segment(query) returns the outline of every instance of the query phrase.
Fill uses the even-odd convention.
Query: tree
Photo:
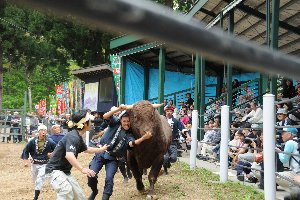
[[[4,7],[1,24],[4,30],[0,33],[0,38],[2,41],[2,45],[7,66],[4,73],[11,73],[16,70],[23,75],[29,99],[29,105],[30,111],[35,100],[35,95],[40,95],[35,92],[39,86],[45,84],[39,80],[43,80],[49,83],[53,89],[49,88],[50,91],[54,91],[54,84],[60,84],[62,79],[67,80],[70,76],[70,63],[84,67],[100,64],[104,62],[108,62],[110,34],[100,32],[96,30],[92,30],[84,26],[73,23],[69,21],[47,16],[39,12],[16,7],[15,5],[8,4]],[[48,97],[49,93],[44,90],[40,90],[44,94],[40,98]],[[9,104],[5,101],[5,105],[20,105],[15,103]],[[38,72],[43,73],[42,77],[37,75]],[[45,72],[49,72],[49,76],[45,76]],[[23,97],[18,101],[23,103]],[[9,98],[6,94],[4,98]],[[0,57],[0,66],[1,64],[1,55]],[[0,67],[0,76],[1,74],[1,65]],[[47,79],[42,78],[47,77]]]

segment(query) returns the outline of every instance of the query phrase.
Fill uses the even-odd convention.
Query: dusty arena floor
[[[239,197],[234,191],[231,195],[225,187],[212,186],[211,184],[202,182],[199,173],[195,179],[195,174],[190,174],[186,168],[183,174],[183,164],[178,163],[171,167],[169,176],[161,176],[155,186],[157,195],[161,200],[188,199],[198,200],[205,199],[240,199],[244,196],[238,188],[236,188],[242,196]],[[2,200],[10,200],[33,199],[34,189],[34,185],[32,180],[30,167],[25,168],[21,159],[20,160],[20,155],[25,144],[10,144],[0,143],[0,192]],[[123,184],[123,178],[120,172],[118,172],[115,177],[115,181],[114,192],[111,198],[113,200],[128,200],[126,199],[136,200],[145,199],[146,195],[140,194],[135,188],[135,182],[132,178],[127,184]],[[56,195],[47,181],[40,195],[40,199],[45,200],[52,200],[56,199]],[[72,173],[79,182],[88,197],[90,190],[87,184],[87,178],[76,170],[73,170]],[[93,155],[83,153],[78,156],[80,161],[86,168],[93,156]],[[101,196],[103,189],[105,173],[104,168],[99,177],[99,194],[96,199],[101,199]],[[146,188],[149,186],[148,182],[144,181]],[[146,176],[143,177],[146,181]]]

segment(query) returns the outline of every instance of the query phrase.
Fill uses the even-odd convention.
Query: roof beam
[[[209,1],[207,0],[198,0],[194,6],[192,8],[186,15],[185,17],[188,19],[192,19],[195,14]]]
[[[263,37],[261,36],[266,34],[266,31],[263,31],[263,32],[253,38],[251,38],[251,40],[255,40],[260,37]],[[300,13],[297,14],[292,16],[291,16],[283,21],[287,21],[286,22],[293,18],[297,18],[298,16],[299,14],[300,16]],[[285,33],[289,33],[291,32],[287,32]]]
[[[279,49],[284,50],[282,49],[288,46],[295,45],[293,44],[298,44],[300,42],[300,38],[297,39],[283,45],[278,47]]]
[[[300,54],[300,49],[298,49],[293,51],[292,51],[287,54],[297,55]]]
[[[166,52],[165,58],[165,62],[169,64],[175,66],[173,67],[181,68],[181,66],[176,62],[172,59],[167,56],[167,54]],[[159,56],[159,50],[155,49],[151,49],[148,51],[150,51],[156,55]]]
[[[142,36],[128,35],[124,35],[126,36],[119,37],[115,39],[112,39],[110,42],[110,49],[114,49],[114,48],[128,44],[139,40],[143,38]]]
[[[259,12],[259,11],[248,6],[243,4],[238,4],[240,5],[235,6],[239,9],[258,18],[265,20],[266,19],[266,15],[263,13]],[[279,21],[279,27],[295,33],[299,35],[300,35],[300,29],[285,22],[281,21]],[[230,0],[223,0],[229,3],[232,1]]]
[[[132,48],[127,50],[125,50],[121,52],[117,53],[120,56],[125,56],[136,53],[150,49],[160,45],[160,44],[156,42],[151,42],[153,43],[144,44],[137,47]]]

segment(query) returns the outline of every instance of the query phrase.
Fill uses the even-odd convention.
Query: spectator
[[[93,119],[92,122],[94,126],[95,133],[99,133],[100,131],[100,127],[103,121],[103,119],[101,118],[99,113],[97,112],[93,112],[94,117],[94,121]]]
[[[239,90],[237,90],[232,93],[232,97],[233,107],[236,103],[238,98],[239,92]],[[232,83],[232,90],[237,89],[240,85],[239,81],[237,80],[239,79],[234,79]]]
[[[235,114],[234,121],[237,122],[242,122],[243,116],[241,111],[237,109],[235,110]]]
[[[244,94],[239,96],[239,104],[241,104],[245,102],[251,101],[254,97],[254,93],[250,90],[248,86],[245,86],[244,89]]]
[[[186,97],[187,99],[186,103],[185,103],[188,108],[192,105],[193,105],[194,101],[191,97],[191,93],[186,93]]]
[[[293,98],[295,95],[295,86],[294,88],[292,80],[288,79],[283,79],[282,81],[283,93],[282,91],[283,98]]]
[[[69,128],[68,124],[71,120],[70,119],[70,114],[66,113],[68,114],[65,114],[64,118],[62,120],[62,125],[61,123],[62,128],[62,132],[65,134],[73,129]]]
[[[181,117],[181,121],[186,127],[187,123],[188,125],[190,121],[190,117],[189,119],[187,112],[182,119]]]
[[[295,125],[293,121],[290,119],[289,118],[287,114],[287,110],[284,108],[279,108],[277,111],[277,117],[278,121],[277,124],[278,126],[282,126]]]
[[[292,156],[288,154],[280,153],[279,154],[279,158],[281,162],[289,167],[290,171],[286,171],[280,172],[278,173],[283,176],[293,180],[300,171],[299,156]],[[298,143],[292,139],[297,136],[298,132],[296,128],[284,128],[282,132],[282,139],[284,143],[285,141],[285,145],[283,150],[278,148],[276,148],[277,151],[282,152],[295,154],[299,155],[298,147]],[[277,177],[276,180],[277,184],[283,187],[287,187],[287,188],[292,185],[287,181],[284,179],[279,178],[281,177]]]
[[[288,114],[288,118],[292,120],[294,124],[299,124],[297,123],[300,119],[300,115],[299,110],[300,109],[296,110],[293,111],[294,108],[292,103],[293,102],[289,101],[283,104],[283,108],[285,108]]]
[[[65,135],[61,134],[61,129],[59,124],[54,124],[54,126],[53,124],[51,128],[52,132],[52,133],[53,134],[48,137],[53,140],[56,145],[58,144],[58,143],[64,136]]]
[[[250,104],[246,104],[245,106],[244,113],[244,117],[242,119],[243,122],[247,121],[247,120],[246,116],[251,112],[251,108]]]
[[[179,121],[173,117],[174,108],[169,106],[165,108],[166,115],[166,119],[168,122],[172,130],[172,140],[170,145],[165,155],[164,156],[164,164],[163,162],[164,174],[167,175],[168,173],[168,168],[172,167],[171,166],[171,163],[175,163],[177,160],[177,152],[178,140],[180,136],[180,131],[182,132],[183,128],[184,130],[184,125]]]
[[[243,119],[244,121],[248,121],[250,123],[262,123],[263,121],[263,112],[261,108],[258,108],[256,103],[255,102],[251,102],[250,104],[251,112],[244,116]]]
[[[232,160],[235,156],[238,151],[239,148],[241,144],[240,136],[239,135],[239,131],[235,131],[234,136],[234,138],[230,141],[228,145],[229,145],[228,154],[230,158],[230,161],[232,161]]]

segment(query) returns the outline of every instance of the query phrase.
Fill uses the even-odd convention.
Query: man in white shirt
[[[260,108],[258,108],[256,103],[255,102],[251,102],[250,104],[251,108],[251,112],[243,117],[242,121],[248,121],[250,123],[262,123],[263,121],[263,110]]]

